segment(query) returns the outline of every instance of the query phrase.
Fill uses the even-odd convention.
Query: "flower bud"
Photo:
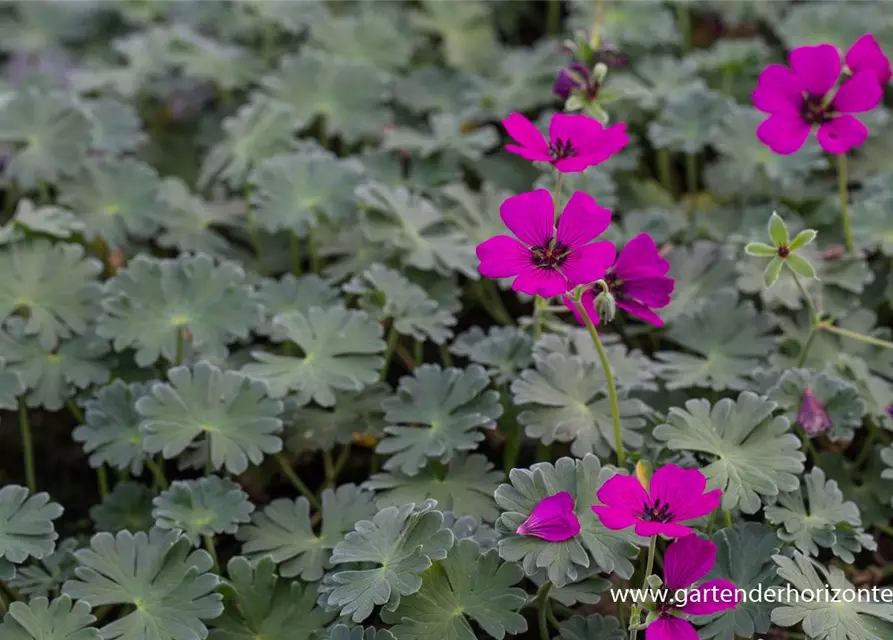
[[[608,67],[605,63],[599,61],[594,67],[592,71],[592,76],[596,84],[601,85],[604,81],[607,75]]]
[[[635,476],[646,491],[650,491],[650,481],[653,471],[650,464],[644,460],[640,460],[636,463],[635,470]]]
[[[611,322],[614,318],[616,314],[616,302],[612,294],[608,290],[604,290],[595,298],[595,310],[600,320],[606,322]]]

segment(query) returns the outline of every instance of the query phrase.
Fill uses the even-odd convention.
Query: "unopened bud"
[[[650,464],[646,461],[640,460],[636,463],[635,470],[635,476],[646,491],[650,491],[650,481],[653,471]]]
[[[606,322],[612,322],[616,314],[616,303],[612,294],[608,290],[604,290],[598,294],[595,300],[595,310],[600,320]]]
[[[652,590],[655,591],[659,590],[663,585],[663,580],[658,576],[653,574],[646,577],[645,580],[646,585]]]
[[[592,71],[592,75],[596,83],[600,85],[604,82],[606,76],[608,71],[608,66],[602,62],[598,62],[594,67]]]

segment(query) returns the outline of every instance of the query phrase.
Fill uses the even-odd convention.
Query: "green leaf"
[[[459,113],[463,106],[462,95],[469,85],[468,76],[438,66],[424,65],[413,69],[407,74],[394,78],[394,95],[399,104],[415,114],[422,115],[429,113]],[[416,19],[420,15],[415,13]]]
[[[83,601],[75,603],[68,596],[64,595],[50,602],[46,597],[38,597],[26,603],[13,601],[0,627],[4,640],[100,640],[101,636],[99,631],[90,625],[96,621],[96,617],[90,614],[91,606]]]
[[[882,44],[887,44],[891,29],[887,15],[882,6],[866,5],[864,11],[856,13],[848,12],[844,6],[820,5],[791,6],[777,27],[778,34],[789,49],[802,45],[825,43],[832,43],[844,51],[855,40],[866,32],[877,31],[879,40]]]
[[[768,226],[768,233],[776,247],[787,246],[789,241],[789,232],[782,218],[774,210],[769,219]]]
[[[241,527],[236,536],[242,543],[242,552],[249,560],[256,561],[268,556],[277,564],[281,575],[287,578],[297,577],[308,582],[318,581],[326,570],[333,566],[330,560],[331,551],[356,522],[373,516],[375,512],[371,493],[359,490],[354,484],[344,484],[335,490],[325,489],[322,494],[321,528],[317,535],[311,521],[309,501],[302,496],[293,501],[285,499],[276,499],[263,509],[253,515],[251,524]]]
[[[373,568],[337,570],[327,576],[320,588],[327,606],[340,608],[342,616],[349,616],[355,622],[361,622],[371,615],[376,605],[384,605],[390,611],[397,609],[402,598],[417,592],[422,588],[421,574],[432,565],[433,561],[445,559],[454,539],[452,532],[442,527],[444,514],[434,509],[435,501],[427,501],[417,508],[412,504],[401,507],[388,507],[379,511],[369,520],[361,520],[334,548],[331,558],[332,565],[361,562],[377,565]]]
[[[459,115],[452,113],[437,113],[430,116],[429,121],[430,133],[401,127],[389,130],[382,144],[382,149],[416,153],[425,158],[437,153],[453,156],[469,161],[476,161],[496,145],[499,139],[495,130],[489,125],[468,127],[466,122]]]
[[[116,351],[135,348],[135,361],[140,366],[147,367],[163,357],[170,363],[176,362],[178,333],[188,332],[188,344],[201,355],[222,356],[227,352],[226,345],[239,339],[247,338],[251,329],[261,320],[261,307],[250,294],[244,270],[234,262],[215,264],[212,258],[203,254],[160,260],[139,255],[107,282],[103,305],[104,313],[98,320],[97,334],[112,340]]]
[[[571,442],[571,453],[578,458],[590,453],[607,458],[616,447],[606,378],[600,365],[577,356],[567,356],[561,353],[552,353],[544,356],[535,356],[535,369],[524,370],[511,384],[514,403],[522,409],[517,419],[525,428],[526,435],[540,440],[547,445],[556,442]],[[640,432],[645,425],[643,417],[649,409],[642,401],[628,398],[623,393],[620,398],[621,436],[625,445],[633,449],[639,449],[645,442]]]
[[[767,392],[767,396],[785,410],[785,414],[791,423],[797,422],[805,391],[808,387],[824,408],[833,425],[827,434],[833,441],[847,441],[853,439],[854,429],[862,427],[862,417],[866,412],[866,405],[859,395],[858,389],[852,384],[844,381],[827,372],[818,373],[807,369],[794,369],[785,372],[775,385]]]
[[[136,401],[149,393],[149,385],[141,383],[127,384],[117,378],[97,392],[85,405],[85,424],[76,427],[72,434],[74,440],[82,444],[84,450],[89,456],[89,464],[95,469],[104,464],[122,471],[129,470],[132,475],[139,476],[143,472],[145,454],[142,449],[143,434],[138,430],[141,419],[134,406]]]
[[[607,617],[597,613],[585,618],[577,615],[561,622],[558,635],[552,640],[626,640],[627,634],[621,627],[620,621],[613,617]]]
[[[0,104],[0,141],[14,146],[11,158],[5,162],[4,176],[23,188],[30,189],[45,183],[58,183],[60,176],[70,175],[80,167],[85,159],[90,138],[90,124],[67,95],[59,93],[46,93],[31,88],[14,93]]]
[[[16,564],[24,562],[29,557],[41,559],[53,552],[58,535],[55,531],[53,522],[62,515],[63,509],[59,504],[50,501],[50,496],[46,493],[39,493],[29,496],[29,489],[16,485],[5,485],[0,490],[0,558]]]
[[[149,165],[131,158],[110,158],[89,159],[81,164],[78,173],[60,184],[59,201],[76,213],[86,226],[88,239],[101,238],[113,247],[127,247],[131,238],[145,239],[156,233],[165,208],[159,196],[161,182],[157,172]]]
[[[163,202],[163,215],[157,220],[163,229],[157,239],[160,246],[168,248],[175,248],[182,252],[202,252],[220,258],[238,255],[221,232],[224,227],[233,227],[243,207],[239,201],[214,200],[209,202],[193,194],[182,180],[171,176],[162,181],[158,194]]]
[[[360,184],[362,168],[355,160],[341,160],[336,156],[319,148],[276,156],[261,160],[249,176],[250,200],[253,213],[259,225],[268,232],[289,231],[305,237],[309,230],[318,226],[320,213],[334,223],[350,219],[356,210],[355,188]]]
[[[820,547],[828,548],[846,563],[851,564],[855,562],[855,555],[864,549],[875,550],[877,545],[874,539],[862,529],[859,509],[855,503],[845,500],[835,480],[827,480],[823,470],[814,466],[805,477],[806,494],[798,487],[796,491],[779,495],[776,505],[767,506],[765,510],[766,519],[772,524],[781,525],[778,535],[784,541],[792,544],[800,551],[811,556],[819,556]]]
[[[63,588],[65,594],[75,599],[89,602],[91,606],[125,605],[130,612],[101,628],[103,640],[190,640],[206,637],[208,632],[203,621],[215,618],[223,611],[220,594],[213,593],[219,581],[210,571],[213,561],[204,550],[192,550],[188,540],[177,532],[154,529],[147,534],[122,531],[115,535],[105,532],[98,533],[91,539],[90,547],[76,552],[79,565],[76,571],[77,579],[66,582]]]
[[[778,279],[785,262],[782,258],[775,255],[766,266],[763,273],[763,279],[764,285],[768,288],[772,287]]]
[[[142,129],[142,123],[135,105],[110,97],[101,97],[91,100],[82,100],[81,109],[84,116],[91,122],[91,150],[106,154],[119,155],[129,152],[134,152],[147,143],[149,137]]]
[[[816,270],[806,259],[800,256],[792,254],[787,257],[784,261],[794,272],[806,278],[812,279],[816,278]]]
[[[776,566],[772,559],[781,547],[781,542],[775,533],[759,523],[747,522],[738,524],[733,528],[723,529],[713,535],[712,540],[717,546],[716,563],[708,578],[723,578],[733,583],[736,587],[749,593],[751,589],[760,588],[764,593],[778,585]],[[753,637],[767,633],[770,627],[770,614],[775,605],[766,598],[762,601],[751,599],[740,602],[736,608],[708,616],[698,617],[697,622],[704,625],[698,629],[699,637],[704,639],[735,640],[739,637]]]
[[[669,96],[659,118],[648,124],[648,138],[655,148],[682,152],[688,154],[696,154],[712,143],[715,136],[714,128],[728,111],[729,103],[728,99],[718,92],[709,89],[701,82],[677,90]]]
[[[419,504],[430,498],[435,500],[440,508],[458,517],[471,516],[485,522],[492,522],[500,515],[492,496],[503,477],[502,472],[494,470],[494,466],[481,453],[465,456],[460,454],[453,458],[444,476],[440,477],[433,469],[425,468],[418,475],[410,476],[400,472],[373,474],[362,486],[376,492],[376,507],[382,508],[413,503]]]
[[[363,233],[370,242],[387,245],[399,249],[403,262],[424,271],[435,271],[441,275],[447,276],[457,272],[472,279],[480,277],[475,267],[474,249],[464,234],[449,228],[442,215],[429,200],[402,187],[392,188],[372,181],[358,188],[357,193],[362,206],[366,207],[367,218],[363,227]]]
[[[483,554],[476,542],[466,539],[458,542],[449,552],[446,558],[423,573],[421,591],[402,599],[395,611],[384,610],[382,617],[386,623],[395,624],[393,631],[399,638],[407,640],[421,640],[433,637],[445,640],[475,640],[477,637],[469,621],[473,621],[490,637],[502,640],[506,634],[515,635],[527,631],[527,621],[517,612],[527,600],[524,590],[513,586],[523,578],[523,573],[517,565],[502,562],[496,549]]]
[[[88,258],[80,244],[51,244],[43,239],[32,242],[12,245],[0,251],[0,271],[7,275],[0,282],[0,318],[5,318],[19,310],[27,311],[27,321],[23,328],[26,335],[37,335],[41,346],[46,349],[53,349],[61,339],[84,333],[87,329],[88,323],[97,313],[101,289],[96,277],[102,270],[101,263],[92,257]]]
[[[73,553],[79,546],[79,541],[71,537],[60,541],[53,553],[45,556],[38,561],[34,561],[29,564],[16,567],[16,575],[7,581],[9,586],[22,596],[31,598],[42,597],[47,598],[59,592],[64,581],[72,578],[76,562]]]
[[[263,558],[253,567],[244,557],[235,557],[230,560],[227,567],[229,578],[222,588],[225,595],[225,611],[212,625],[209,640],[310,640],[319,636],[315,635],[334,619],[335,615],[316,606],[317,593],[314,585],[302,586],[299,582],[282,580],[275,573],[275,563],[268,557]]]
[[[751,242],[745,246],[745,251],[748,255],[756,257],[775,257],[777,254],[777,250],[775,247],[759,242]]]
[[[887,447],[881,450],[880,456],[887,468],[882,472],[881,477],[885,479],[893,479],[893,447]]]
[[[605,33],[612,33],[611,41],[622,47],[657,47],[661,45],[679,45],[681,38],[680,31],[668,7],[657,5],[650,7],[648,12],[637,11],[636,7],[621,3],[607,3],[604,9],[603,26]],[[583,21],[586,26],[591,25],[594,8],[587,5],[578,5],[575,21]]]
[[[292,118],[291,127],[306,128],[318,117],[322,117],[328,135],[337,134],[348,143],[380,138],[392,117],[389,109],[384,105],[389,93],[385,79],[366,65],[348,62],[338,57],[306,48],[300,55],[282,57],[278,72],[263,79],[263,85],[271,99],[288,107]],[[307,91],[308,86],[314,87],[314,91]]]
[[[31,232],[45,234],[60,239],[70,239],[74,234],[82,233],[87,229],[83,221],[66,209],[52,205],[37,205],[28,198],[23,198],[17,202],[14,216],[7,224],[4,230],[9,229],[12,234],[21,229],[25,229]]]
[[[379,321],[390,319],[395,330],[402,335],[408,335],[419,341],[431,340],[437,344],[443,344],[453,335],[450,327],[456,324],[456,318],[449,312],[441,309],[437,302],[431,298],[423,288],[413,283],[399,272],[387,268],[380,264],[374,264],[361,275],[344,285],[344,291],[361,296],[361,307]]]
[[[503,411],[498,392],[486,389],[489,385],[489,379],[482,367],[474,364],[463,370],[456,368],[442,369],[439,365],[424,364],[415,368],[412,376],[401,377],[396,395],[382,402],[386,420],[385,435],[376,448],[376,453],[391,454],[382,466],[387,470],[400,472],[406,475],[416,475],[431,459],[443,463],[449,462],[458,452],[474,450],[484,438],[482,430],[495,429],[497,419]]]
[[[25,392],[26,388],[24,383],[21,378],[17,373],[6,368],[6,362],[4,358],[0,358],[0,408],[12,410],[18,407],[17,398]]]
[[[473,516],[464,516],[457,518],[452,512],[444,512],[444,526],[450,529],[457,540],[469,538],[474,540],[484,552],[496,548],[500,535],[489,525],[480,523]]]
[[[451,67],[465,71],[479,71],[489,66],[499,52],[497,35],[493,19],[493,6],[485,2],[470,1],[455,5],[446,5],[436,0],[422,0],[420,13],[413,16],[415,22],[423,29],[439,37],[445,58]]]
[[[596,494],[601,485],[617,472],[613,467],[602,468],[598,458],[587,453],[582,459],[560,458],[556,463],[540,462],[527,469],[512,469],[509,475],[510,483],[501,485],[495,492],[495,499],[503,512],[497,522],[496,530],[505,536],[499,543],[500,557],[510,562],[520,562],[527,576],[532,576],[543,570],[547,572],[549,581],[560,588],[575,582],[586,574],[587,568],[596,568],[605,573],[615,573],[623,578],[630,578],[635,570],[631,561],[639,553],[638,545],[646,543],[630,530],[614,531],[607,529],[593,513],[590,507],[597,501]],[[517,535],[516,531],[542,499],[563,491],[569,492],[576,502],[575,512],[581,524],[581,534],[563,542],[550,542],[533,536]]]
[[[735,265],[738,259],[734,257],[728,247],[710,242],[698,241],[689,248],[681,247],[673,249],[667,257],[671,265],[670,276],[676,281],[670,305],[661,310],[661,316],[669,323],[684,314],[692,314],[704,307],[711,301],[711,296],[726,287],[734,286],[735,278]]]
[[[889,507],[893,498],[893,483],[889,483],[883,475],[887,467],[881,456],[885,450],[876,445],[868,457],[867,463],[860,465],[831,451],[819,453],[815,463],[825,471],[829,479],[836,480],[846,499],[855,502],[859,508],[864,527],[873,528],[879,524],[884,525],[888,522]]]
[[[489,182],[484,182],[478,192],[473,192],[463,183],[453,183],[445,186],[437,193],[446,201],[441,208],[443,216],[449,223],[454,225],[476,244],[483,242],[494,236],[505,233],[504,224],[499,216],[499,208],[501,203],[512,194],[508,191],[500,188]]]
[[[670,449],[704,453],[714,460],[701,470],[708,477],[708,487],[723,489],[722,505],[724,509],[740,508],[744,513],[753,514],[760,508],[761,498],[770,503],[782,492],[796,491],[799,486],[798,474],[803,473],[805,456],[799,449],[800,439],[791,432],[788,420],[781,416],[772,417],[777,405],[773,402],[745,390],[736,400],[725,398],[712,405],[705,400],[693,399],[686,402],[684,409],[671,408],[666,423],[656,426],[653,433],[655,438],[666,443]]]
[[[299,452],[308,450],[317,451],[331,451],[338,445],[348,446],[352,443],[356,434],[380,438],[385,424],[381,402],[392,393],[389,385],[382,383],[370,386],[360,391],[335,392],[335,404],[330,408],[311,406],[300,406],[291,398],[286,398],[284,420],[287,431],[286,446],[290,451]]]
[[[301,405],[314,401],[323,406],[332,406],[335,401],[335,391],[359,390],[376,382],[385,359],[378,355],[385,350],[381,325],[362,312],[338,307],[323,308],[312,307],[306,314],[294,311],[274,317],[272,339],[276,342],[288,341],[298,346],[303,353],[302,357],[283,356],[263,351],[252,351],[251,355],[257,362],[244,365],[243,372],[268,382],[272,397],[283,397],[291,391],[296,391],[295,401]]]
[[[263,324],[260,328],[260,332],[267,336],[273,333],[272,319],[277,315],[289,312],[294,310],[306,314],[311,307],[328,307],[335,306],[341,301],[338,291],[326,281],[315,274],[307,274],[297,278],[288,272],[278,280],[272,279],[264,279],[260,285],[257,295],[263,307],[265,319]]]
[[[673,390],[698,386],[720,391],[728,389],[741,390],[749,386],[748,376],[775,348],[777,339],[770,333],[777,322],[770,314],[758,311],[750,300],[739,301],[737,293],[730,289],[723,289],[704,300],[701,309],[677,318],[666,334],[667,338],[697,355],[692,355],[679,351],[662,351],[655,354],[656,358],[665,364],[658,366],[658,373],[667,383],[667,388]]]
[[[160,453],[168,459],[179,455],[198,438],[203,437],[210,445],[210,465],[217,470],[223,468],[234,474],[244,473],[250,464],[259,465],[266,454],[276,453],[282,449],[282,441],[278,435],[283,425],[279,417],[283,408],[282,402],[269,398],[267,384],[234,371],[224,371],[205,361],[190,367],[175,367],[168,371],[169,383],[159,383],[152,386],[151,394],[138,399],[135,406],[143,419],[139,429],[144,433],[143,448],[149,453]]]
[[[450,346],[450,352],[455,355],[465,357],[478,364],[482,365],[497,384],[505,384],[514,379],[519,372],[533,364],[532,352],[533,340],[529,333],[517,327],[493,325],[486,333],[480,326],[473,326],[463,333],[457,336]]]
[[[396,640],[389,630],[379,630],[372,627],[349,627],[344,624],[339,624],[332,627],[328,636],[328,640]]]
[[[804,229],[797,234],[789,244],[788,247],[791,251],[795,251],[812,243],[818,233],[812,229]]]
[[[310,42],[314,47],[355,63],[391,70],[407,66],[418,43],[418,35],[406,19],[406,13],[399,9],[389,11],[387,6],[359,5],[355,11],[341,15],[332,15],[314,25],[310,32]]]
[[[115,532],[126,530],[131,532],[148,531],[153,527],[154,521],[151,514],[154,495],[146,486],[132,481],[118,482],[109,494],[103,499],[101,503],[90,508],[90,516],[94,523],[97,530],[102,531]]]
[[[811,640],[874,640],[891,636],[893,632],[893,613],[889,605],[878,602],[864,602],[860,599],[843,607],[835,602],[834,593],[853,592],[854,588],[840,568],[834,567],[827,569],[796,551],[791,558],[780,555],[772,556],[778,566],[778,575],[788,582],[795,591],[810,591],[813,598],[798,598],[799,593],[793,594],[789,599],[782,596],[780,603],[772,612],[771,617],[773,624],[783,627],[792,627],[799,624]]]
[[[6,356],[9,371],[17,374],[27,389],[26,404],[30,407],[42,407],[53,412],[62,408],[75,389],[84,389],[93,384],[101,384],[108,380],[110,372],[110,363],[101,358],[109,351],[107,342],[94,336],[92,332],[66,340],[52,350],[41,347],[37,337],[26,335],[25,321],[17,316],[6,321],[5,331],[0,331],[0,351]]]
[[[235,482],[215,476],[209,476],[195,480],[175,481],[169,487],[153,500],[154,509],[152,513],[156,526],[162,529],[178,529],[196,545],[201,544],[201,537],[224,533],[235,534],[240,523],[248,523],[255,506],[248,501],[248,495]]]

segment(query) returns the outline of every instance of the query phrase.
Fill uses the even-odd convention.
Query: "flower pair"
[[[762,71],[753,94],[754,105],[760,110],[771,115],[756,129],[758,138],[777,153],[785,155],[794,153],[802,147],[813,129],[817,127],[817,139],[823,150],[833,154],[843,154],[865,142],[868,134],[868,128],[852,114],[870,111],[880,103],[885,85],[889,83],[892,74],[890,63],[871,34],[866,34],[858,39],[846,53],[842,64],[840,51],[831,44],[798,47],[789,52],[788,65],[772,64]]]

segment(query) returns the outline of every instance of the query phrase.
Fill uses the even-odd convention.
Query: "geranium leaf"
[[[533,341],[530,335],[519,328],[494,325],[486,334],[482,328],[474,326],[458,336],[450,346],[450,352],[456,355],[466,357],[476,363],[484,366],[490,376],[494,378],[497,384],[504,384],[515,378],[519,372],[533,364],[532,350]]]
[[[772,389],[766,393],[769,398],[778,403],[791,423],[797,423],[806,389],[810,390],[827,413],[832,425],[827,434],[832,440],[852,440],[855,429],[862,426],[862,417],[866,412],[866,407],[855,386],[826,372],[817,373],[807,369],[794,369],[785,372]]]
[[[86,226],[82,220],[66,209],[52,205],[37,205],[27,198],[23,198],[17,202],[15,213],[4,229],[9,229],[12,234],[22,228],[32,232],[44,234],[61,239],[68,239],[78,233],[82,233],[86,230]]]
[[[668,99],[659,119],[651,122],[648,127],[648,138],[656,148],[665,148],[690,154],[697,153],[712,143],[714,137],[713,129],[728,111],[729,101],[721,94],[711,90],[702,84],[695,84],[673,93]]]
[[[5,485],[0,490],[0,558],[13,563],[21,563],[30,557],[41,559],[53,552],[58,535],[55,530],[53,521],[62,516],[63,508],[58,504],[51,501],[48,493],[38,493],[31,496],[26,488],[16,485]]]
[[[389,70],[405,67],[408,63],[418,42],[417,34],[405,18],[406,14],[400,10],[388,11],[389,7],[384,6],[373,8],[368,5],[360,5],[357,11],[347,15],[331,15],[327,18],[318,22],[310,31],[310,42],[315,47],[353,62]]]
[[[117,483],[110,493],[100,503],[90,508],[90,516],[99,531],[117,532],[122,530],[126,530],[131,532],[148,531],[153,527],[154,521],[151,513],[154,493],[145,486],[136,482],[125,481]]]
[[[157,240],[162,247],[175,248],[183,252],[203,252],[219,258],[232,256],[235,252],[228,241],[220,231],[227,227],[235,226],[237,213],[241,213],[243,207],[239,201],[208,201],[192,193],[183,181],[178,178],[168,177],[162,183],[158,192],[163,203],[164,214],[158,221],[163,229]]]
[[[289,273],[282,276],[279,280],[265,279],[260,285],[258,291],[258,299],[262,304],[265,318],[264,323],[260,328],[261,333],[268,335],[274,332],[272,322],[273,318],[277,315],[291,311],[299,311],[306,314],[313,307],[327,307],[336,306],[341,300],[337,289],[315,274],[308,274],[297,278]]]
[[[382,149],[414,152],[424,158],[436,153],[451,155],[470,161],[479,160],[485,152],[493,148],[498,141],[498,135],[491,126],[475,127],[467,127],[460,115],[449,113],[438,113],[429,117],[430,133],[399,127],[388,131],[382,145]]]
[[[100,640],[101,636],[99,630],[91,626],[97,618],[90,614],[91,606],[82,601],[73,604],[70,597],[64,595],[50,602],[46,597],[39,597],[27,602],[12,602],[0,628],[0,632],[6,640]]]
[[[284,420],[287,425],[286,447],[291,451],[318,450],[330,451],[337,445],[348,445],[353,442],[356,434],[377,438],[381,436],[385,423],[381,406],[384,399],[390,395],[391,389],[386,383],[375,384],[360,391],[340,391],[335,393],[335,402],[330,409],[309,405],[300,405],[291,398],[286,398]]]
[[[42,597],[47,598],[59,592],[64,581],[73,577],[73,573],[76,563],[73,553],[80,546],[78,540],[70,537],[61,541],[52,553],[25,565],[17,566],[15,577],[8,580],[9,586],[23,596],[31,598]]]
[[[163,529],[178,529],[196,545],[200,544],[202,536],[213,536],[220,533],[235,534],[240,524],[249,522],[254,506],[239,485],[227,479],[216,476],[211,476],[194,480],[176,481],[153,500],[154,509],[152,513],[156,526]]]
[[[349,627],[344,624],[338,624],[331,628],[328,636],[328,640],[396,640],[389,630],[380,630],[373,627],[364,628],[359,626]]]
[[[552,640],[623,640],[628,636],[621,626],[620,621],[613,617],[607,617],[600,614],[593,614],[587,617],[575,616],[561,622],[558,635]]]

